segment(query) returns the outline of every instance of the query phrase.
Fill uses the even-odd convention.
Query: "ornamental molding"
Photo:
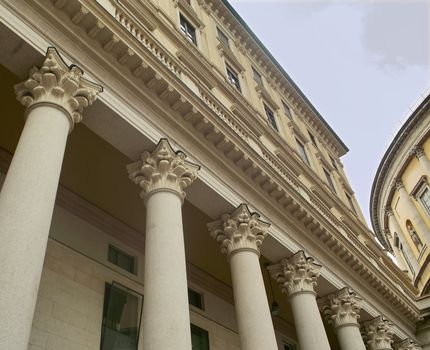
[[[411,155],[409,156],[415,157],[419,160],[421,157],[425,157],[425,153],[423,148],[422,145],[417,145],[413,147],[409,154]]]
[[[401,190],[405,188],[403,182],[400,177],[396,177],[393,181],[391,185],[392,188],[400,192]]]
[[[379,316],[370,321],[367,321],[362,324],[362,334],[366,344],[370,350],[392,350],[393,337],[394,331],[394,327],[392,323],[384,318],[384,316]]]
[[[89,11],[85,16],[85,21],[79,20],[72,31],[67,27],[67,37],[74,42],[79,42],[97,58],[105,68],[111,68],[118,80],[142,98],[152,98],[147,101],[150,106],[161,103],[157,96],[170,105],[172,110],[164,115],[168,120],[188,129],[188,132],[196,133],[208,142],[200,145],[211,148],[230,163],[243,179],[251,179],[256,191],[263,191],[272,204],[271,209],[278,213],[288,214],[292,221],[296,220],[303,224],[309,236],[318,241],[329,254],[335,254],[340,263],[344,263],[362,276],[364,282],[394,305],[413,323],[418,316],[418,312],[412,301],[416,290],[406,282],[407,278],[399,271],[385,267],[391,263],[388,257],[382,256],[385,262],[376,269],[370,262],[366,261],[365,256],[376,254],[360,244],[351,229],[340,221],[304,186],[292,187],[276,169],[285,167],[276,157],[272,158],[273,162],[269,163],[256,155],[263,151],[271,152],[262,145],[257,145],[255,139],[248,134],[248,128],[237,127],[238,123],[245,125],[236,116],[218,104],[228,121],[237,125],[235,130],[223,124],[227,123],[212,113],[205,102],[186,87],[179,79],[184,74],[180,62],[159,47],[134,27],[128,35],[112,17],[95,2],[85,2]],[[71,6],[63,6],[61,12],[53,6],[39,5],[40,0],[36,0],[30,5],[36,7],[41,16],[60,29],[70,25],[70,18],[74,18],[76,0],[64,0]],[[100,45],[87,45],[85,34],[90,31],[97,18],[106,24],[101,33],[97,35],[89,42],[93,44],[97,41]],[[162,71],[159,82],[150,92],[143,86],[149,84],[154,76],[154,69]],[[167,101],[163,92],[171,84],[178,93],[177,100]],[[405,281],[407,298],[397,290],[394,280]],[[123,52],[126,56],[120,71],[114,66]],[[248,142],[239,141],[236,129],[243,132]],[[284,145],[280,137],[273,137],[270,141],[274,142],[275,146]],[[127,55],[128,48],[132,48],[136,55],[131,56]],[[306,173],[299,161],[292,159],[295,164]],[[367,236],[361,224],[357,223],[362,235]],[[112,40],[102,39],[112,35]],[[135,34],[138,42],[130,36]],[[174,73],[177,79],[170,77]],[[126,101],[128,96],[122,96]],[[169,80],[169,85],[164,81]]]
[[[75,65],[67,66],[55,48],[49,47],[44,60],[40,68],[36,67],[31,68],[28,79],[14,86],[15,91],[17,98],[26,108],[26,115],[33,108],[38,105],[48,104],[53,105],[66,112],[70,122],[70,130],[72,130],[74,123],[79,123],[82,119],[82,113],[84,108],[92,104],[96,99],[98,94],[103,90],[102,87],[83,78],[83,71]]]
[[[128,173],[131,180],[142,188],[141,197],[146,200],[149,196],[158,191],[170,191],[178,195],[183,202],[186,195],[185,189],[193,183],[197,177],[197,172],[201,167],[186,160],[186,155],[180,151],[175,152],[171,146],[167,139],[161,139],[155,148],[151,153],[147,151],[143,152],[139,161],[132,163],[127,166]]]
[[[358,320],[361,307],[362,299],[347,288],[343,288],[343,289],[335,293],[326,296],[319,302],[322,307],[322,311],[328,322],[328,323],[332,324],[335,329],[345,326],[359,326]]]
[[[273,279],[281,286],[282,292],[286,294],[290,297],[300,293],[310,293],[316,295],[315,289],[317,284],[317,280],[320,274],[322,266],[315,263],[313,257],[306,257],[304,251],[300,251],[289,258],[282,259],[279,264],[269,266],[268,269]]]
[[[413,339],[409,338],[394,344],[393,348],[395,349],[393,350],[422,350],[422,347],[416,342]]]
[[[270,224],[261,220],[258,213],[252,213],[246,204],[241,204],[231,213],[224,213],[219,220],[207,224],[208,229],[212,237],[221,243],[221,252],[229,257],[234,253],[242,251],[251,251],[260,254],[260,247],[264,239],[267,235]]]

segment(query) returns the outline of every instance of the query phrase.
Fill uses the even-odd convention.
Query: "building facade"
[[[367,227],[339,159],[349,150],[226,0],[187,0],[43,0],[21,1],[6,0],[0,3],[0,64],[3,116],[0,120],[0,265],[0,348],[17,350],[66,349],[133,349],[156,350],[178,349],[307,350],[421,349],[416,331],[419,320],[422,340],[425,335],[424,302],[419,299],[419,288],[382,250]]]
[[[385,154],[377,172],[372,189],[371,206],[372,223],[377,237],[382,245],[395,256],[399,266],[409,277],[417,290],[422,308],[427,308],[427,300],[429,293],[430,269],[429,265],[430,223],[430,190],[428,182],[430,174],[430,95],[426,96],[404,124],[395,137]],[[425,315],[429,312],[424,310]]]

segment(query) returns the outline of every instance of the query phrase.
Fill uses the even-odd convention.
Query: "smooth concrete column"
[[[410,219],[412,223],[420,234],[421,234],[424,239],[425,243],[430,247],[430,230],[425,223],[409,195],[406,191],[403,183],[399,177],[393,183],[394,188],[399,192],[400,199],[405,203],[408,209],[414,215]]]
[[[387,215],[389,223],[391,222],[402,246],[405,254],[411,265],[413,278],[416,276],[420,269],[420,267],[408,241],[405,239],[404,232],[400,226],[397,219],[394,214],[392,209],[386,206],[385,211],[385,215]]]
[[[430,162],[426,155],[422,146],[418,145],[414,147],[411,152],[411,155],[416,157],[428,178],[430,178]]]
[[[283,293],[288,295],[291,306],[300,348],[302,350],[330,350],[328,339],[318,307],[316,300],[316,294],[315,289],[320,272],[321,266],[315,263],[313,258],[306,257],[303,251],[300,251],[289,258],[282,259],[279,264],[273,265],[268,268],[273,278],[280,284]]]
[[[227,255],[230,263],[236,312],[241,346],[241,350],[277,350],[277,346],[274,329],[259,261],[259,247],[267,234],[269,224],[259,220],[258,213],[251,213],[246,204],[242,204],[231,213],[222,215],[220,220],[208,224],[208,228],[213,238],[221,242],[221,252]]]
[[[366,350],[365,345],[360,332],[360,326],[358,322],[359,314],[361,307],[361,299],[347,288],[344,288],[336,293],[326,296],[321,302],[324,315],[329,323],[332,324],[337,335],[339,344],[342,350]]]
[[[394,344],[394,350],[423,350],[423,348],[414,340],[409,338]]]
[[[148,350],[165,350],[176,349],[191,350],[191,340],[190,321],[187,288],[186,263],[182,219],[182,204],[185,197],[185,190],[196,179],[199,166],[186,161],[184,152],[174,152],[167,140],[162,139],[152,152],[144,152],[140,160],[127,167],[131,179],[142,188],[141,196],[145,201],[147,210],[146,219],[144,284],[143,325],[143,349]]]
[[[382,316],[378,316],[372,320],[363,322],[362,327],[362,331],[363,337],[366,343],[369,350],[393,350],[392,346],[393,342],[393,325],[387,320]]]
[[[26,106],[26,122],[19,141],[0,194],[0,349],[27,350],[49,231],[68,133],[75,123],[80,121],[83,108],[92,103],[101,89],[82,78],[83,72],[76,66],[68,67],[62,60],[54,48],[50,48],[41,67],[31,69],[29,79],[15,86],[15,90],[18,100]]]

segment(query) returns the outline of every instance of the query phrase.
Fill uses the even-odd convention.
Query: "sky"
[[[369,205],[371,188],[377,168],[386,150],[413,107],[422,96],[430,93],[430,0],[230,0],[231,4],[278,61],[347,146],[351,150],[342,159],[347,175],[368,223],[370,227]]]

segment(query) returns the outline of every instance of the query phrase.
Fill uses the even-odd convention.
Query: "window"
[[[226,67],[227,77],[230,83],[240,92],[241,92],[240,84],[239,80],[238,75],[230,66],[226,64]]]
[[[134,274],[135,273],[136,261],[135,257],[132,256],[126,253],[111,245],[109,245],[108,250],[108,261],[125,270],[129,272]]]
[[[191,330],[192,346],[192,350],[209,350],[209,336],[207,331],[192,324],[191,325]]]
[[[106,284],[105,290],[100,350],[137,350],[139,333],[141,320],[143,296],[133,291],[114,282],[113,284]]]
[[[408,266],[410,271],[411,271],[412,275],[415,275],[415,271],[411,263],[411,262],[408,257],[403,248],[403,246],[404,245],[400,244],[400,250],[402,254],[404,259],[406,262]]]
[[[284,342],[283,345],[283,347],[284,345],[283,350],[297,350],[297,349],[296,345],[288,342]]]
[[[189,288],[188,289],[188,298],[189,304],[195,307],[203,310],[204,309],[203,304],[203,299],[202,294],[199,293]]]
[[[308,133],[311,141],[313,145],[317,148],[318,148],[316,140],[314,135],[308,130]]]
[[[261,74],[254,68],[252,67],[253,76],[256,81],[259,85],[263,86],[263,82]]]
[[[336,193],[335,187],[330,174],[326,169],[323,169],[325,176],[329,186],[332,191],[332,192]]]
[[[352,210],[356,213],[356,211],[351,195],[349,195],[349,194],[345,192],[346,197],[350,206]]]
[[[296,138],[296,140],[298,147],[299,154],[302,159],[306,164],[310,165],[310,163],[305,149],[304,144],[299,141]]]
[[[423,246],[422,242],[415,229],[411,222],[408,219],[406,222],[406,227],[408,231],[412,241],[418,250],[419,251],[421,250]]]
[[[429,215],[430,215],[430,189],[427,187],[426,186],[424,190],[419,196],[419,198],[423,206],[426,210]]]
[[[229,39],[226,34],[217,27],[217,30],[218,38],[222,44],[229,48]]]
[[[275,117],[273,112],[269,107],[264,104],[264,108],[268,121],[273,128],[277,131],[279,131],[277,126]]]
[[[336,170],[337,168],[337,166],[336,161],[333,157],[329,155],[330,160],[332,165]]]
[[[197,45],[196,35],[196,31],[194,26],[192,26],[181,14],[180,17],[180,28],[187,38],[189,40],[196,45]]]
[[[289,119],[292,119],[291,109],[290,108],[286,103],[282,101],[283,108],[286,115]]]

